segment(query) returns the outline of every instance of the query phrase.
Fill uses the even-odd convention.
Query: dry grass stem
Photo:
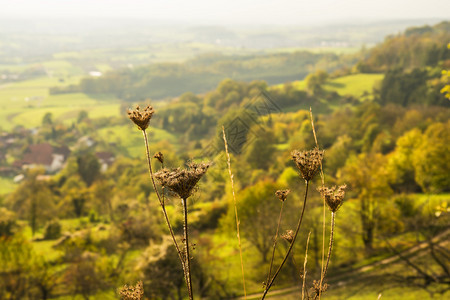
[[[321,275],[320,286],[322,285],[323,279],[324,262],[325,258],[325,246],[326,224],[326,204],[324,200],[323,203],[323,217],[322,222],[323,220],[322,237],[322,247],[321,268]],[[316,133],[313,118],[312,109],[310,106],[310,120],[311,124],[316,147],[319,148],[317,137]],[[325,185],[324,180],[323,166],[321,162],[320,167],[320,172],[322,187]],[[320,295],[319,298],[320,300]]]
[[[306,287],[306,280],[307,268],[306,270],[307,262],[307,258],[309,243],[311,232],[311,230],[308,235],[307,241],[306,244],[305,256],[303,268],[302,284],[302,300],[305,299]]]
[[[184,216],[184,220],[183,227],[184,231],[185,259],[185,275],[187,282],[187,284],[189,299],[193,300],[192,281],[191,276],[190,257],[189,244],[188,223],[187,199],[183,198],[182,197],[183,212]]]
[[[228,146],[225,133],[224,126],[222,126],[223,138],[225,146],[225,151],[227,156],[227,160],[228,170],[230,178],[233,198],[234,204],[235,214],[238,243],[240,256],[241,268],[243,282],[244,298],[245,299],[247,299],[245,280],[244,270],[244,266],[242,252],[242,248],[241,244],[239,224],[240,224],[238,216],[237,205],[237,203],[235,193],[233,175],[231,169],[231,161],[228,149]]]

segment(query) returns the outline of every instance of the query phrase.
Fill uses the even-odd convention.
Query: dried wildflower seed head
[[[336,212],[339,209],[343,202],[345,194],[346,184],[339,186],[336,190],[335,186],[331,188],[326,187],[322,187],[317,190],[321,193],[321,194],[329,208],[332,212]]]
[[[323,151],[316,148],[309,151],[301,151],[295,150],[291,152],[292,158],[300,172],[303,178],[308,181],[312,179],[317,172],[322,161],[323,157]]]
[[[142,281],[140,281],[135,285],[137,286],[131,286],[125,285],[121,288],[118,291],[119,294],[122,300],[139,300],[143,299],[144,292],[143,285]]]
[[[291,244],[294,238],[294,234],[293,230],[286,230],[287,231],[280,236]]]
[[[161,170],[154,174],[155,177],[163,187],[166,187],[173,192],[183,199],[187,199],[192,193],[197,183],[200,179],[206,172],[210,164],[208,163],[190,163],[187,169],[182,169],[178,168],[170,170],[165,168]]]
[[[164,163],[164,157],[162,153],[161,152],[157,152],[153,157],[156,159],[162,164]]]
[[[284,190],[277,190],[275,193],[275,194],[280,201],[284,202],[287,198],[287,197],[290,192],[290,190],[288,189]]]
[[[152,106],[148,105],[141,112],[139,105],[137,105],[135,110],[127,110],[128,116],[137,126],[139,130],[145,130],[148,126],[151,118],[154,113],[154,110]]]
[[[320,281],[314,280],[312,290],[314,295],[319,295],[327,290],[329,285],[325,283],[322,283],[322,287]]]

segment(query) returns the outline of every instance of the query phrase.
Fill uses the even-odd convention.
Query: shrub
[[[57,220],[52,220],[48,222],[45,227],[44,239],[47,240],[58,239],[61,235],[61,225],[59,221]]]

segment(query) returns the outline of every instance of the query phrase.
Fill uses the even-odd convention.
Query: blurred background
[[[443,1],[330,1],[203,1],[93,1],[21,0],[0,2],[0,299],[118,299],[117,288],[142,280],[147,299],[182,299],[186,294],[182,269],[168,234],[146,167],[145,150],[141,133],[127,117],[126,109],[150,104],[156,109],[148,130],[151,154],[162,151],[166,168],[184,166],[189,160],[213,162],[189,203],[195,295],[203,299],[232,299],[243,295],[233,204],[222,138],[222,124],[227,132],[237,192],[248,294],[260,294],[267,274],[280,205],[274,194],[277,189],[291,189],[280,230],[294,229],[305,189],[290,157],[291,151],[315,148],[310,119],[311,108],[320,149],[325,149],[324,170],[326,186],[348,184],[345,203],[336,216],[336,237],[325,299],[389,299],[444,299],[450,296],[449,209],[450,199],[450,48],[450,4]],[[308,212],[291,258],[273,288],[283,292],[272,299],[298,299],[307,238],[310,231],[307,285],[319,278],[322,253],[322,201],[316,189],[322,184],[316,177],[308,202]],[[180,199],[168,194],[167,209],[177,235],[182,235],[183,218]],[[289,244],[280,240],[274,263],[280,263]],[[154,159],[153,168],[159,170],[162,165]]]

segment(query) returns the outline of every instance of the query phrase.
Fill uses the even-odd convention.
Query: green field
[[[0,177],[0,195],[2,195],[7,194],[11,192],[15,189],[17,185],[14,183],[12,178],[2,177]]]
[[[325,84],[324,89],[331,91],[335,91],[341,95],[350,95],[356,97],[362,97],[366,92],[371,95],[374,85],[375,87],[376,83],[382,80],[384,75],[382,74],[355,74],[351,75],[345,76],[330,80]]]
[[[349,75],[340,77],[327,80],[323,87],[327,91],[334,91],[341,95],[350,95],[358,98],[361,97],[366,98],[371,96],[373,89],[379,81],[380,82],[383,78],[384,74],[353,74]],[[291,82],[296,90],[306,90],[307,88],[305,80]],[[280,89],[282,88],[284,84],[274,85],[273,88]]]
[[[90,117],[107,117],[119,115],[119,102],[115,97],[107,95],[91,95],[79,93],[67,94],[49,95],[48,88],[56,86],[64,86],[79,83],[80,76],[72,76],[63,81],[53,77],[45,77],[3,85],[0,89],[0,127],[4,130],[9,130],[18,125],[20,125],[30,128],[40,125],[43,117],[47,112],[52,113],[54,120],[69,123],[74,121],[81,110],[88,110]]]
[[[115,143],[127,151],[129,156],[136,157],[140,157],[144,154],[144,150],[142,133],[134,127],[131,123],[128,125],[120,125],[103,128],[98,131],[99,136],[110,143]],[[150,127],[147,131],[149,135],[150,142],[154,145],[160,141],[167,140],[172,144],[176,145],[176,137],[164,130]]]

